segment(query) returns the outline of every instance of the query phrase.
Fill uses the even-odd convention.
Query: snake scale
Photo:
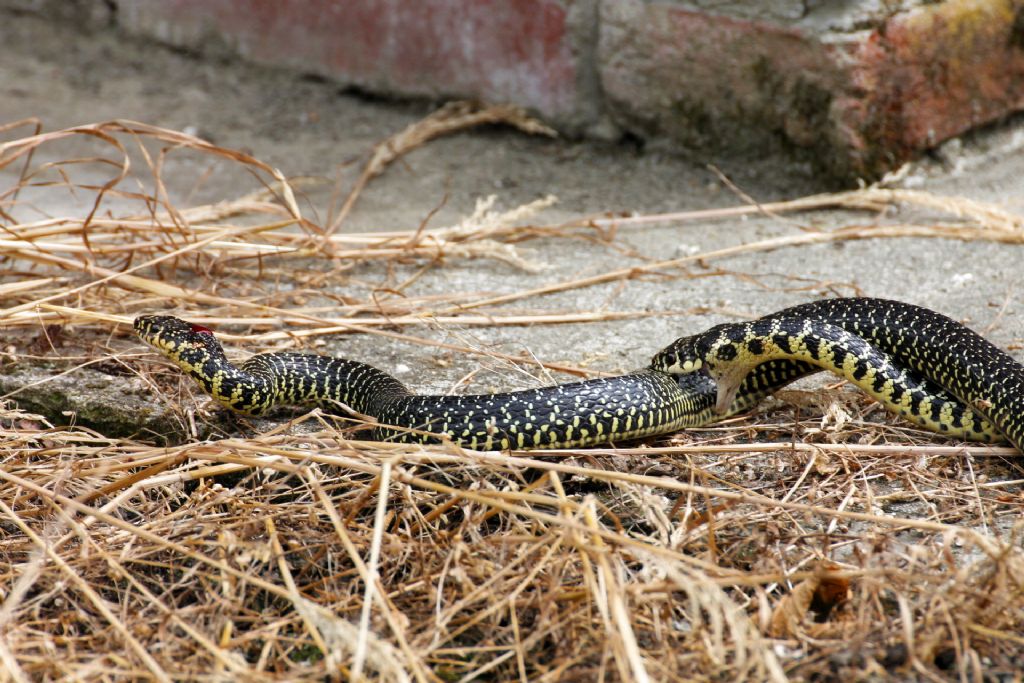
[[[624,375],[507,393],[457,396],[415,395],[393,376],[369,365],[341,358],[286,352],[255,355],[237,367],[230,362],[210,329],[169,316],[139,316],[133,325],[138,335],[197,381],[219,403],[239,412],[256,415],[283,404],[316,404],[344,415],[344,407],[375,420],[374,438],[419,442],[447,438],[473,449],[566,448],[633,439],[700,426],[747,409],[786,384],[824,368],[857,384],[889,409],[941,434],[977,441],[1008,440],[1019,449],[1024,445],[1024,366],[968,328],[937,312],[901,302],[866,298],[838,298],[802,304],[749,322],[724,324],[678,340],[655,355],[649,367]]]

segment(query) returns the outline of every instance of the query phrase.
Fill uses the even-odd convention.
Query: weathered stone
[[[85,0],[0,0],[0,5],[27,8],[89,24],[114,21],[127,31],[207,54],[237,54],[260,63],[285,66],[332,79],[352,88],[385,95],[442,98],[464,97],[513,103],[531,108],[565,131],[612,139],[623,132],[701,154],[759,154],[781,148],[811,162],[830,177],[847,182],[875,178],[946,139],[1024,108],[1024,0],[864,0],[856,3],[831,0],[547,0],[423,0],[415,3],[396,0],[140,0],[102,3]]]
[[[1024,106],[1024,4],[1018,0],[952,0],[880,16],[853,6],[845,19],[835,12],[806,15],[800,21],[780,23],[715,14],[678,3],[608,0],[602,3],[598,69],[613,121],[643,137],[666,137],[691,149],[757,154],[779,146],[791,149],[839,179],[875,178],[937,143]]]
[[[278,2],[248,2],[244,0],[140,0],[120,5],[119,19],[128,30],[154,36],[171,44],[201,49],[215,41],[254,61],[287,66],[322,75],[375,92],[401,96],[470,97],[521,104],[562,122],[580,123],[593,115],[587,109],[591,100],[579,92],[587,75],[581,73],[576,43],[590,37],[594,2],[576,3],[560,0],[528,0],[510,3],[503,0],[425,0],[417,2],[394,0],[285,0]]]
[[[63,373],[45,365],[9,365],[0,372],[0,394],[23,410],[40,415],[56,426],[74,425],[92,429],[107,437],[133,437],[165,443],[181,440],[187,432],[186,426],[178,415],[168,408],[169,404],[154,397],[150,386],[137,378],[105,374],[88,368],[79,368]]]

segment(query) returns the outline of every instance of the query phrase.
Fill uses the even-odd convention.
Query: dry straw
[[[931,437],[880,418],[871,403],[825,391],[826,411],[799,410],[797,403],[645,446],[522,454],[469,452],[448,444],[425,447],[359,441],[359,433],[315,411],[262,433],[166,446],[56,426],[9,403],[0,416],[0,590],[0,680],[85,679],[321,680],[325,677],[404,681],[532,680],[761,680],[894,678],[981,680],[982,673],[1020,670],[1024,648],[1024,567],[1020,550],[1021,483],[1010,450],[933,443]],[[137,311],[173,307],[197,321],[240,332],[225,338],[260,345],[359,331],[478,354],[479,348],[420,339],[418,325],[531,325],[614,320],[646,312],[508,313],[499,304],[651,274],[683,276],[683,266],[826,242],[911,236],[1022,243],[1021,219],[989,205],[919,192],[876,188],[731,209],[629,217],[592,217],[551,225],[534,221],[553,198],[502,213],[486,200],[459,226],[380,233],[341,230],[362,190],[402,155],[436,137],[484,123],[508,124],[533,134],[549,132],[515,109],[449,106],[376,146],[341,206],[323,225],[303,215],[294,182],[259,160],[176,131],[121,120],[44,134],[32,120],[3,128],[8,137],[33,125],[36,132],[0,145],[0,168],[12,181],[0,191],[0,319],[5,369],[47,358],[55,375],[85,362],[136,373],[171,398],[185,385],[175,373],[150,374],[159,362],[139,355],[126,324]],[[605,240],[636,225],[844,209],[851,223],[831,231],[797,226],[792,234],[489,298],[471,292],[379,298],[354,279],[351,296],[326,304],[315,296],[327,279],[344,278],[353,264],[421,263],[433,267],[484,257],[531,268],[518,245],[532,239],[566,240],[596,234]],[[253,180],[248,195],[215,203],[185,205],[163,169],[181,157]],[[587,375],[581,368],[550,364],[551,369]],[[183,423],[210,418],[182,410]]]

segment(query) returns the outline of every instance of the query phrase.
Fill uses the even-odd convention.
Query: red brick
[[[639,136],[668,139],[687,149],[750,155],[786,148],[838,179],[874,178],[945,139],[1024,107],[1024,0],[944,0],[885,17],[855,3],[818,5],[805,16],[807,4],[794,0],[728,5],[744,16],[729,16],[693,9],[698,3],[652,0],[135,0],[118,4],[122,25],[181,46],[227,45],[255,61],[294,67],[383,93],[433,97],[468,97],[515,103],[532,108],[562,128],[608,132],[600,116]]]
[[[850,128],[861,165],[868,170],[875,168],[881,170],[976,126],[997,120],[1024,105],[1024,3],[998,0],[949,1],[894,18],[862,40],[851,42],[836,51],[851,56],[850,79],[852,87],[834,105],[836,119]]]
[[[400,0],[136,0],[121,7],[122,20],[129,29],[155,35],[173,44],[199,47],[210,38],[234,47],[240,54],[259,62],[290,66],[381,92],[419,96],[460,96],[518,103],[557,119],[576,116],[578,69],[574,53],[567,3],[559,0],[417,0],[413,3]]]
[[[752,154],[779,146],[793,149],[839,179],[874,178],[927,148],[978,125],[990,122],[1024,106],[1024,13],[1021,0],[955,0],[923,6],[876,23],[872,29],[845,33],[793,22],[786,24],[725,17],[689,10],[670,2],[607,1],[603,6],[598,70],[614,122],[643,136],[667,136],[691,148]]]

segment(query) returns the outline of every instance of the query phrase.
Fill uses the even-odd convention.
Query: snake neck
[[[319,405],[333,412],[342,413],[345,407],[363,415],[377,416],[394,402],[407,399],[411,394],[403,384],[389,374],[364,363],[337,358],[309,354],[291,353],[273,353],[254,356],[238,366],[225,362],[220,368],[224,371],[216,375],[208,390],[215,400],[232,409],[252,415],[262,414],[275,405]]]

